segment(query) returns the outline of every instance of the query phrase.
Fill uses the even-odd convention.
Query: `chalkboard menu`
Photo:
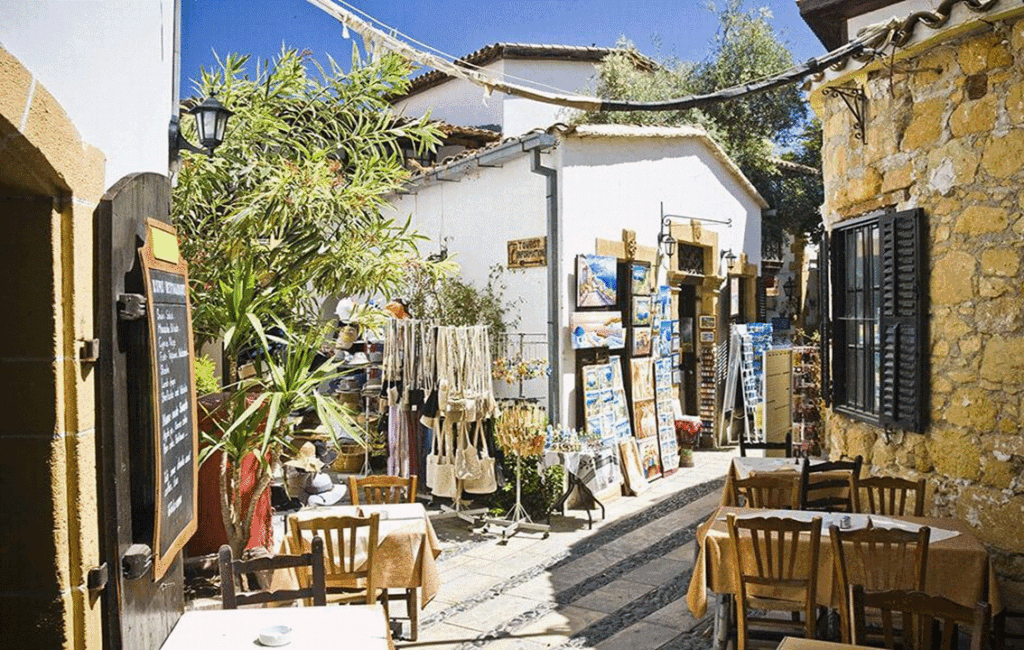
[[[197,417],[193,365],[194,354],[188,286],[187,266],[180,256],[173,226],[150,219],[146,245],[139,251],[145,276],[149,333],[149,353],[152,371],[152,397],[154,429],[156,490],[153,545],[155,579],[160,579],[179,551],[196,530],[198,455]]]

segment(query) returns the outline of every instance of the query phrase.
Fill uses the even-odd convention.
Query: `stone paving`
[[[733,452],[694,452],[694,467],[681,469],[670,477],[652,482],[650,489],[639,497],[620,497],[606,502],[607,516],[588,531],[585,512],[573,509],[552,518],[552,532],[546,540],[536,533],[520,533],[503,543],[497,537],[473,533],[466,522],[456,519],[435,520],[435,530],[448,547],[439,559],[442,583],[437,596],[421,614],[419,636],[416,642],[397,641],[398,648],[433,650],[468,650],[472,648],[533,650],[541,648],[615,650],[685,650],[710,647],[710,619],[695,620],[686,608],[685,597],[694,560],[694,530],[716,506]]]

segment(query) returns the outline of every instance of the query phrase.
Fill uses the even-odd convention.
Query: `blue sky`
[[[643,53],[662,58],[673,56],[694,62],[705,58],[717,26],[717,19],[704,0],[346,0],[359,9],[410,36],[454,56],[462,56],[488,44],[501,41],[552,44],[612,46],[621,35],[631,39]],[[329,54],[344,63],[351,59],[351,41],[342,40],[340,23],[305,0],[182,0],[182,96],[190,95],[201,65],[209,68],[215,65],[214,51],[221,55],[233,52],[248,53],[263,58],[273,57],[283,45],[309,50],[321,61]],[[824,49],[800,17],[795,0],[747,0],[747,7],[767,7],[773,15],[773,23],[798,62],[822,54]]]

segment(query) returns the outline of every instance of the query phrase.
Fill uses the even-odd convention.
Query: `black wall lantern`
[[[671,224],[669,218],[665,217],[662,221],[661,230],[658,236],[658,245],[662,253],[668,257],[671,265],[671,259],[675,253],[676,249],[677,241],[671,234],[670,229]]]
[[[735,263],[737,256],[733,253],[732,249],[727,249],[721,252],[720,257],[725,259],[727,267],[727,269],[731,271]]]
[[[792,305],[794,304],[794,295],[797,285],[792,276],[791,275],[783,285],[783,289],[787,298],[788,302]]]
[[[193,145],[187,141],[181,133],[179,119],[176,115],[171,118],[169,134],[170,140],[170,156],[172,160],[176,159],[179,151],[183,149],[197,153],[205,153],[212,158],[214,150],[223,142],[228,119],[233,113],[212,95],[191,109],[187,113],[195,116],[197,132],[201,147]]]

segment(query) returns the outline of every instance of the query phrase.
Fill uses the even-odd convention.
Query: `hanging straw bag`
[[[454,498],[457,493],[455,467],[451,453],[453,445],[451,426],[447,421],[440,429],[435,431],[432,453],[427,457],[427,480],[433,494],[440,497]]]
[[[479,460],[480,472],[478,477],[465,480],[462,488],[467,492],[474,494],[489,494],[495,492],[497,488],[495,468],[495,459],[490,455],[482,421],[476,425],[476,439],[473,445],[473,451],[477,450],[478,445],[482,442],[481,456]]]
[[[458,479],[465,481],[479,477],[482,470],[479,454],[475,444],[472,443],[467,432],[469,424],[455,424],[459,431],[458,444],[455,454],[455,474]]]

